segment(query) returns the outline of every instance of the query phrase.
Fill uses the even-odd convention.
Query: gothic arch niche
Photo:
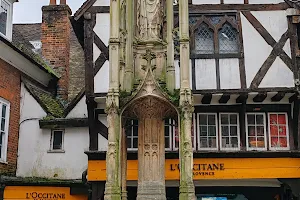
[[[137,200],[147,199],[166,200],[165,187],[165,120],[167,118],[178,119],[178,112],[175,106],[171,103],[169,101],[156,82],[153,77],[151,69],[147,69],[146,76],[137,93],[126,105],[121,113],[123,119],[138,119],[138,183]]]

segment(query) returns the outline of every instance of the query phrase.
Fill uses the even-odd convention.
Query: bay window
[[[266,128],[265,114],[263,113],[247,113],[246,116],[246,132],[247,138],[246,136],[247,149],[250,150],[266,150],[267,148],[266,135]]]

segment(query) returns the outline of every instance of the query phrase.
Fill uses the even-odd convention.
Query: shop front
[[[291,200],[292,193],[290,188],[279,180],[291,179],[296,180],[300,177],[300,158],[194,158],[193,167],[193,176],[197,200]],[[180,168],[178,159],[165,159],[165,170],[166,192],[167,200],[179,200],[179,184]],[[135,200],[137,196],[138,174],[138,160],[127,160],[127,182],[128,200]],[[106,160],[90,160],[88,168],[88,181],[92,183],[95,182],[105,182],[106,178]]]
[[[3,199],[6,200],[60,200],[87,200],[88,198],[88,194],[87,196],[86,192],[83,192],[81,188],[66,187],[58,186],[60,187],[50,186],[39,186],[39,184],[36,184],[36,186],[7,186],[4,188]]]

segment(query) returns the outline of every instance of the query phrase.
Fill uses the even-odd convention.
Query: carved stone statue
[[[160,38],[160,33],[162,25],[162,7],[161,0],[138,0],[137,5],[137,26],[140,40],[159,40]]]

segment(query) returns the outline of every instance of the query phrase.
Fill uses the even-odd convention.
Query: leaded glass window
[[[230,54],[234,57],[237,57],[240,52],[239,41],[238,23],[236,14],[218,14],[214,15],[191,15],[189,18],[190,29],[192,41],[191,44],[191,48],[192,56],[196,56],[198,58],[202,56],[211,58],[220,54]]]
[[[229,24],[227,23],[223,25],[222,29],[220,29],[218,33],[219,47],[219,52],[220,54],[231,53],[238,53],[238,33],[235,28],[234,28]]]
[[[195,33],[195,53],[200,54],[213,54],[214,52],[214,39],[213,32],[209,27],[209,26],[204,23],[202,23]]]

